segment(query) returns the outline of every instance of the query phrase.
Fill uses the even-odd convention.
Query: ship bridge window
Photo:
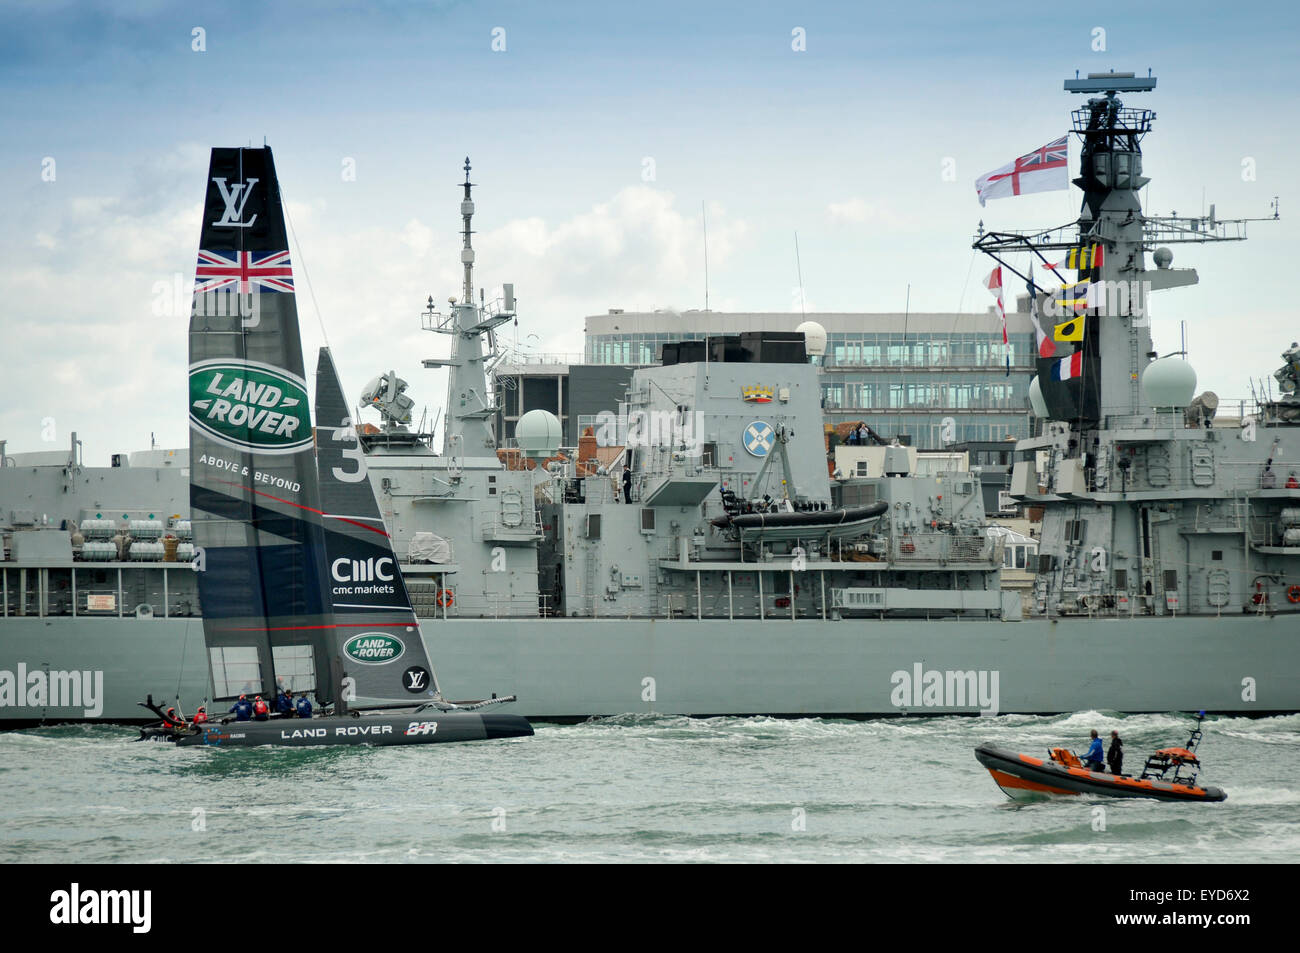
[[[1222,561],[1223,557],[1223,550],[1213,550],[1212,553],[1212,560],[1217,561]]]

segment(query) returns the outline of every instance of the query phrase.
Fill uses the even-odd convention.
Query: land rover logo
[[[398,659],[404,652],[404,644],[395,637],[380,632],[367,632],[349,639],[344,645],[344,653],[352,659],[363,664],[384,664]]]
[[[190,419],[192,427],[217,442],[236,449],[273,454],[293,453],[312,447],[312,438],[307,391],[304,380],[281,369],[258,362],[225,359],[199,362],[190,367]]]

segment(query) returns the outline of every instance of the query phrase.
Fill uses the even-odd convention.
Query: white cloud
[[[12,452],[51,448],[39,439],[42,418],[55,417],[61,446],[72,429],[84,440],[88,462],[103,465],[109,452],[145,447],[152,431],[163,445],[183,445],[187,439],[183,400],[187,346],[185,315],[154,315],[154,287],[159,282],[188,294],[201,215],[196,186],[206,157],[188,148],[155,160],[122,195],[80,195],[41,204],[31,231],[0,236],[0,285],[7,289],[7,308],[0,321],[7,361],[0,429]],[[451,194],[433,222],[412,216],[403,222],[353,221],[324,201],[287,204],[301,250],[294,248],[300,321],[309,376],[321,338],[314,302],[318,302],[345,387],[351,396],[371,375],[393,368],[410,383],[410,395],[433,415],[444,400],[445,374],[423,369],[420,359],[446,355],[449,343],[422,330],[419,317],[429,295],[442,310],[448,295],[460,296],[462,280],[458,203]],[[513,281],[519,301],[519,336],[536,333],[546,351],[581,352],[583,345],[582,317],[623,301],[646,307],[702,298],[703,240],[699,213],[680,211],[671,193],[636,185],[556,223],[532,216],[494,224],[482,210],[476,220],[476,284],[489,289]],[[715,205],[709,209],[710,266],[730,260],[750,229]],[[506,327],[502,338],[512,340],[516,328]],[[156,177],[171,180],[163,191]]]
[[[880,204],[869,202],[859,197],[853,197],[841,202],[832,202],[827,204],[827,218],[830,223],[836,225],[861,225],[871,223],[894,229],[912,228],[911,221]]]

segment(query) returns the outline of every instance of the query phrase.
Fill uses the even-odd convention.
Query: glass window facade
[[[822,401],[828,422],[864,420],[885,437],[909,435],[914,445],[924,449],[938,449],[953,442],[992,441],[1030,436],[1028,385],[1033,372],[1035,345],[1033,333],[1013,333],[1004,346],[1000,330],[980,332],[961,331],[961,316],[955,316],[952,332],[830,332],[825,356],[820,359]],[[587,334],[585,358],[593,364],[652,364],[658,361],[664,343],[706,338],[702,331]],[[947,418],[952,420],[956,432],[944,433]]]

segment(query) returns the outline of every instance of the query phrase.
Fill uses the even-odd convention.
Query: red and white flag
[[[985,205],[987,199],[1068,188],[1068,134],[981,177],[975,183],[981,206]]]
[[[1056,352],[1056,348],[1051,336],[1046,334],[1041,324],[1037,304],[1037,289],[1030,283],[1028,287],[1029,295],[1030,315],[1035,331],[1038,356],[1043,359],[1052,358]]]
[[[1008,338],[1005,311],[1002,292],[1002,283],[1001,266],[996,266],[986,279],[986,287],[996,300],[998,311],[1001,317],[1004,349],[1008,346]],[[1008,377],[1010,372],[1010,361],[1009,350],[1006,350],[1007,370]]]

